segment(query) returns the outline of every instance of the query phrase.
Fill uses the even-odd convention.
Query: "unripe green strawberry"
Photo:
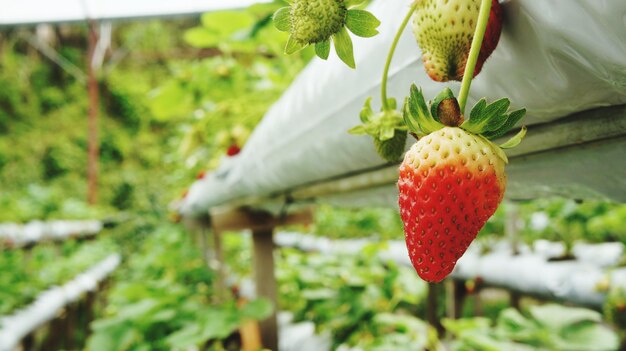
[[[400,193],[399,201],[410,258],[419,275],[426,281],[440,281],[450,273],[479,231],[496,210],[503,197],[506,183],[505,162],[496,153],[488,141],[457,127],[446,127],[420,139],[406,154],[400,169],[398,185]]]
[[[394,130],[394,135],[391,139],[383,140],[374,137],[374,145],[378,154],[383,158],[390,161],[395,161],[401,159],[404,149],[406,143],[407,133],[405,130]]]
[[[347,10],[343,0],[294,0],[291,7],[291,32],[294,38],[303,45],[320,42],[327,40],[335,33],[339,31],[345,22]]]
[[[484,99],[476,104],[470,114],[470,119],[465,121],[457,102],[450,90],[446,89],[436,97],[428,108],[420,91],[413,84],[410,97],[405,104],[404,118],[411,133],[420,137],[405,155],[399,170],[399,207],[404,226],[405,238],[410,259],[419,276],[426,281],[439,282],[452,272],[457,261],[464,253],[486,222],[495,212],[504,195],[506,184],[505,165],[508,159],[501,148],[515,147],[525,135],[525,128],[509,141],[499,146],[488,140],[502,135],[518,122],[526,111],[522,110],[507,113],[509,102],[505,98],[488,105]]]
[[[422,51],[423,63],[428,75],[435,81],[444,82],[450,80],[462,80],[476,26],[481,0],[417,0],[419,4],[414,15],[412,25],[414,34]],[[493,0],[488,23],[478,59],[475,67],[474,76],[479,73],[485,61],[497,46],[502,28],[502,11],[498,0]]]
[[[285,47],[285,54],[292,54],[311,44],[315,46],[316,55],[325,60],[330,56],[331,40],[334,44],[335,50],[339,58],[351,68],[356,68],[353,52],[353,45],[348,30],[359,37],[372,37],[378,33],[376,28],[381,24],[370,12],[354,8],[361,2],[353,0],[289,0],[289,6],[281,8],[275,12],[273,19],[275,27],[279,30],[290,34]]]

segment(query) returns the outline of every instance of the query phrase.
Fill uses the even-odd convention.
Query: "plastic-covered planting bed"
[[[16,248],[34,244],[45,241],[61,241],[70,238],[80,238],[94,236],[100,232],[103,227],[103,222],[96,220],[82,220],[78,221],[68,220],[57,220],[53,221],[32,221],[26,224],[10,223],[0,223],[0,243],[8,247]]]
[[[535,243],[532,249],[525,245],[519,245],[517,254],[513,254],[511,244],[503,241],[493,246],[489,253],[481,254],[481,242],[474,242],[458,263],[452,274],[453,279],[466,280],[480,278],[484,285],[499,287],[546,299],[565,301],[596,308],[602,307],[606,294],[598,289],[598,284],[609,279],[611,283],[626,288],[626,267],[616,267],[624,253],[624,246],[620,243],[587,244],[579,243],[574,246],[573,253],[577,260],[551,261],[552,257],[559,257],[564,251],[563,244],[540,240]],[[335,240],[301,233],[281,232],[274,237],[276,245],[282,247],[291,247],[306,251],[316,251],[329,254],[358,253],[371,241],[367,239],[353,239]],[[404,241],[390,241],[387,248],[381,252],[381,257],[401,264],[411,266]]]
[[[117,267],[121,261],[121,256],[117,254],[112,254],[62,286],[53,287],[41,293],[33,303],[7,316],[0,316],[0,351],[10,351],[14,350],[22,339],[41,326],[55,318],[60,310],[65,306],[78,301],[85,293],[95,291],[100,283],[110,275]]]
[[[563,2],[513,0],[504,2],[505,24],[499,45],[472,86],[468,107],[482,97],[493,100],[507,96],[512,102],[512,108],[527,107],[528,113],[524,123],[529,126],[527,137],[518,148],[510,151],[509,182],[506,197],[513,199],[528,199],[554,194],[577,198],[609,198],[626,202],[626,164],[623,160],[626,153],[626,29],[623,18],[626,14],[626,2],[585,0]],[[180,205],[180,212],[186,216],[198,216],[219,205],[253,205],[279,212],[285,202],[309,201],[313,199],[347,205],[395,205],[397,166],[384,163],[376,153],[370,137],[348,135],[347,130],[359,123],[359,112],[367,96],[374,96],[374,110],[378,108],[380,77],[386,53],[399,23],[398,14],[406,12],[409,2],[404,0],[377,0],[369,8],[382,22],[379,36],[365,40],[355,39],[356,70],[351,70],[332,55],[328,62],[314,59],[264,117],[239,155],[202,180],[193,184],[187,197]],[[435,83],[427,77],[421,64],[421,55],[410,30],[406,30],[400,41],[390,72],[389,95],[403,101],[412,82],[422,87],[427,98],[432,98],[446,85],[458,90],[458,83]]]

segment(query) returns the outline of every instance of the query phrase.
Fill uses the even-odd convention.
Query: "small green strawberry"
[[[354,8],[360,4],[363,0],[290,0],[290,6],[281,8],[274,15],[274,24],[278,30],[290,33],[285,49],[285,54],[292,54],[309,45],[315,45],[315,53],[321,58],[325,60],[329,57],[331,39],[334,43],[336,52],[340,59],[350,67],[355,69],[352,41],[347,30],[360,37],[372,37],[379,33],[376,28],[381,24],[376,17],[367,11]]]
[[[454,96],[450,90],[446,89],[436,97],[428,109],[421,92],[413,85],[404,109],[404,117],[410,132],[420,137],[407,153],[400,167],[398,184],[400,212],[404,225],[406,243],[412,264],[422,279],[432,282],[440,281],[450,274],[458,260],[464,253],[479,231],[496,210],[503,197],[506,185],[505,164],[509,161],[501,148],[515,147],[525,135],[525,128],[508,142],[498,146],[489,140],[503,135],[523,117],[525,110],[518,110],[507,114],[509,99],[502,99],[488,105],[483,98],[471,109],[470,118],[465,122]]]
[[[412,25],[414,35],[423,53],[422,59],[428,75],[435,81],[444,82],[450,80],[462,80],[476,26],[481,0],[416,0],[418,5],[414,14]],[[475,68],[474,77],[479,73],[485,61],[497,46],[502,28],[502,10],[498,0],[492,0],[486,31]]]
[[[374,145],[378,154],[384,159],[390,162],[398,161],[402,156],[406,144],[407,130],[401,113],[395,110],[396,106],[396,99],[388,99],[388,110],[383,109],[378,113],[374,113],[371,107],[371,97],[366,100],[360,115],[361,120],[364,124],[356,126],[349,130],[350,134],[361,135],[368,134],[374,138]]]

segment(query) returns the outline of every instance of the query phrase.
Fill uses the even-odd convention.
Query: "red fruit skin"
[[[462,140],[465,144],[469,139],[448,139],[452,134],[461,135],[458,128],[445,128],[440,137],[432,138],[432,134],[417,142],[406,155],[404,161],[400,167],[398,184],[400,213],[404,224],[405,238],[410,259],[416,271],[421,278],[430,282],[439,282],[452,272],[457,261],[462,256],[483,226],[496,210],[503,197],[506,183],[506,176],[504,172],[504,163],[490,154],[488,146],[480,145],[461,144],[458,140]],[[438,154],[432,155],[436,149],[449,155],[443,158]],[[469,137],[475,141],[479,139],[473,137]],[[466,146],[462,148],[458,144]]]
[[[457,260],[461,257],[482,227],[495,211],[504,194],[498,186],[495,171],[482,175],[476,175],[459,165],[446,164],[429,170],[414,170],[407,167],[401,168],[399,187],[400,193],[399,204],[401,209],[406,209],[400,213],[404,223],[406,241],[412,264],[422,279],[431,282],[439,282],[452,272]],[[424,172],[437,174],[442,173],[443,177],[423,176]]]
[[[237,145],[233,144],[228,148],[226,154],[230,157],[234,156],[240,153],[241,150]]]
[[[498,0],[492,0],[492,4],[488,22],[476,65],[474,73],[474,77],[479,74],[484,63],[495,49],[499,41],[501,34],[503,19],[503,15],[501,6]],[[464,73],[461,72],[461,78]],[[465,68],[465,64],[461,67]]]

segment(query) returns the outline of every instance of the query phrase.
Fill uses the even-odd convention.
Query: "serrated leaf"
[[[333,41],[335,46],[335,50],[339,58],[347,65],[351,68],[356,68],[353,52],[353,48],[352,41],[346,28],[342,27],[338,32],[333,35]]]
[[[403,118],[410,132],[417,133],[423,133],[420,128],[418,123],[417,122],[413,117],[412,119],[412,115],[409,109],[409,98],[407,97],[404,102],[403,109]]]
[[[299,51],[303,49],[306,45],[303,45],[293,38],[293,36],[289,36],[285,49],[285,54],[289,55]]]
[[[380,21],[372,14],[368,11],[355,9],[350,9],[352,10],[348,10],[346,18],[346,26],[351,32],[360,37],[373,37],[379,33],[376,28],[380,25]]]
[[[447,87],[439,93],[435,98],[431,104],[430,112],[435,121],[440,122],[440,120],[438,116],[438,107],[442,100],[444,100],[450,98],[455,98],[454,94],[453,93],[450,88]]]
[[[290,8],[288,7],[283,7],[279,9],[274,13],[273,20],[274,25],[279,31],[288,32],[290,29]]]
[[[470,119],[462,124],[462,128],[470,132],[477,134],[482,134],[486,132],[496,130],[500,127],[505,124],[507,119],[506,112],[509,108],[510,102],[507,98],[503,98],[483,107],[481,101],[476,105],[480,108],[474,111],[474,107],[470,113]]]
[[[419,90],[414,84],[411,86],[409,99],[408,110],[410,112],[411,118],[415,119],[421,131],[428,134],[438,130],[445,126],[432,118],[431,114],[430,114],[421,90]]]
[[[330,40],[326,40],[315,44],[315,51],[317,56],[324,60],[327,60],[329,56],[330,50]]]
[[[507,149],[515,147],[520,143],[526,134],[527,130],[527,129],[524,125],[519,132],[514,136],[504,143],[500,145],[500,148],[505,149]]]
[[[507,117],[507,120],[501,127],[496,130],[488,132],[483,133],[484,136],[489,139],[495,139],[504,135],[516,125],[521,119],[525,115],[526,111],[525,109],[522,109],[511,112]]]
[[[366,130],[365,126],[361,125],[358,125],[348,130],[348,133],[355,135],[362,135],[367,133]]]

